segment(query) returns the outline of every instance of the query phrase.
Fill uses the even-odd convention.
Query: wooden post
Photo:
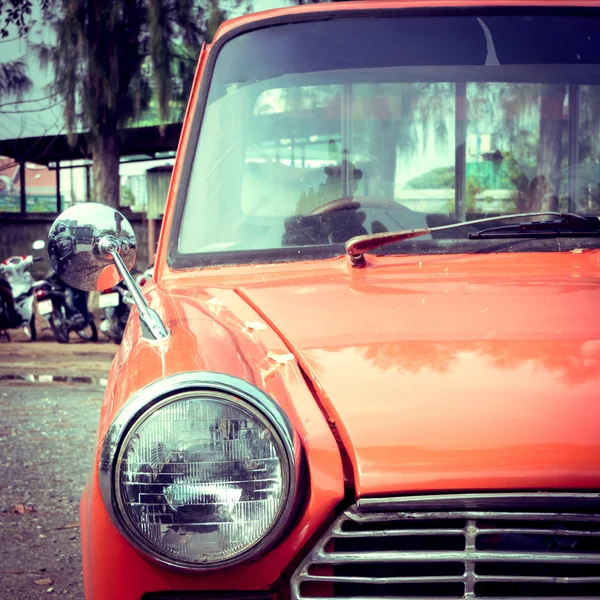
[[[26,213],[26,193],[25,170],[25,161],[20,161],[19,165],[20,187],[20,209],[21,213]]]
[[[60,163],[58,160],[56,163],[56,207],[57,213],[62,213],[62,201],[60,191],[61,188],[60,183]]]
[[[86,163],[85,167],[85,171],[86,191],[86,202],[90,202],[91,200],[91,192],[90,171],[90,165]]]

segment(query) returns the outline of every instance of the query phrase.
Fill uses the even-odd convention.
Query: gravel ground
[[[91,465],[95,435],[104,389],[100,384],[51,383],[4,381],[0,378],[0,600],[31,600],[56,596],[79,600],[83,598],[78,517],[80,495]],[[34,372],[64,376],[64,374],[106,377],[116,347],[110,344],[60,345],[54,342],[18,343],[0,343],[0,374],[16,376]]]

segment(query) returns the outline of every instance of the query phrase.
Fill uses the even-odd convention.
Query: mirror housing
[[[139,310],[144,337],[156,340],[166,339],[170,334],[158,315],[147,303],[129,272],[135,261],[137,244],[132,226],[120,212],[106,205],[94,203],[86,203],[73,206],[61,213],[50,229],[48,241],[48,253],[51,265],[59,277],[69,285],[75,288],[86,291],[102,291],[110,288],[123,280]]]
[[[136,244],[135,235],[129,222],[117,211],[109,206],[93,203],[86,203],[72,206],[61,214],[51,226],[48,241],[48,253],[51,265],[59,277],[72,287],[87,291],[102,291],[112,287],[121,281],[122,277],[119,273],[114,260],[99,249],[99,243],[106,235],[120,240],[120,255],[128,271],[134,265],[136,254]]]

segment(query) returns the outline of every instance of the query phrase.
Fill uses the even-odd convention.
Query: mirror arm
[[[98,241],[98,249],[106,258],[111,257],[117,269],[133,299],[139,311],[142,327],[145,333],[144,337],[151,337],[156,340],[162,340],[169,337],[170,333],[155,310],[151,309],[128,270],[119,253],[120,244],[117,238],[109,235],[105,235]]]

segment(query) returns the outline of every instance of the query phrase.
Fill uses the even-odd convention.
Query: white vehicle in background
[[[154,271],[154,265],[151,265],[142,273],[136,276],[135,279],[136,283],[141,287],[142,287],[148,282],[153,279]]]
[[[27,269],[35,262],[43,260],[42,257],[35,257],[31,255],[25,256],[11,256],[0,263],[0,329],[10,341],[8,329],[23,327],[24,332],[32,341],[36,340],[37,335],[35,323],[35,314],[33,309],[34,295],[33,291],[35,280]],[[42,250],[45,246],[45,242],[37,239],[33,244],[33,250]]]

